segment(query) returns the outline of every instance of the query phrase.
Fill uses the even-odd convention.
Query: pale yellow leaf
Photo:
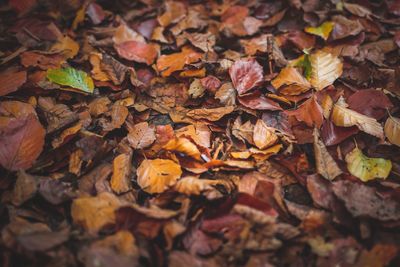
[[[340,77],[343,71],[343,64],[338,57],[336,57],[329,53],[320,50],[310,55],[310,61],[312,69],[311,72],[311,76],[310,81],[312,85],[315,89],[319,91],[330,85],[332,85],[336,79]]]

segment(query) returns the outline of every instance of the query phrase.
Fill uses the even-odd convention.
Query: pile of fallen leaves
[[[235,266],[255,267],[276,266],[371,267],[400,266],[400,3],[396,0],[368,0],[352,1],[334,0],[242,1],[70,0],[8,0],[0,3],[0,231],[0,265],[5,267],[20,266],[84,266],[95,267],[162,266],[195,267]]]

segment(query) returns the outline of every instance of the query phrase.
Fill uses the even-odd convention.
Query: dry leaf
[[[395,117],[389,116],[385,123],[384,130],[384,132],[386,136],[391,143],[396,145],[400,147],[400,119]]]
[[[186,115],[187,116],[197,120],[203,119],[211,121],[217,121],[221,119],[224,116],[233,112],[234,108],[233,106],[228,106],[224,107],[214,108],[208,109],[204,108],[200,109],[192,109],[187,112]]]
[[[272,86],[276,89],[281,93],[287,95],[298,95],[309,90],[311,88],[311,84],[302,76],[296,68],[292,67],[284,67],[275,79],[271,81]]]
[[[189,139],[182,137],[177,137],[175,138],[170,140],[163,148],[167,150],[172,151],[179,152],[191,157],[199,161],[201,161],[201,153],[195,144],[192,143]]]
[[[118,45],[126,42],[133,41],[141,43],[145,43],[146,42],[143,36],[142,36],[138,33],[132,29],[123,22],[116,29],[114,33],[114,35],[112,39],[115,45]]]
[[[90,233],[95,234],[104,226],[115,223],[115,210],[121,206],[121,202],[119,200],[116,196],[108,192],[104,192],[94,197],[81,197],[76,199],[72,202],[71,209],[71,215],[73,220],[75,224],[79,224]]]
[[[216,187],[223,187],[225,192],[230,192],[234,190],[236,186],[232,181],[228,180],[222,180],[200,179],[196,177],[192,176],[188,176],[181,179],[174,185],[173,190],[180,193],[187,195],[203,195],[210,199],[214,199],[222,197],[223,195]]]
[[[168,55],[163,55],[158,58],[156,66],[158,71],[160,72],[163,77],[165,77],[170,76],[173,72],[178,71],[183,69],[186,64],[190,64],[196,62],[200,59],[202,55],[191,48],[189,47],[183,47],[181,52]]]
[[[354,176],[358,178],[364,182],[378,178],[386,179],[389,175],[392,167],[392,161],[381,158],[370,158],[364,155],[360,149],[356,147],[352,151],[347,154],[345,158],[349,172]]]
[[[331,118],[333,122],[336,126],[349,127],[356,125],[360,130],[379,138],[383,139],[384,137],[383,128],[379,122],[375,119],[364,115],[347,108],[347,105],[344,99],[341,97],[334,106],[332,111]]]
[[[316,127],[320,128],[323,122],[323,111],[321,107],[318,103],[315,98],[315,96],[314,96],[302,103],[297,110],[286,111],[286,114],[295,116],[298,121],[302,121],[304,122],[310,127],[316,126]]]
[[[65,59],[69,59],[75,57],[78,53],[80,48],[78,43],[76,42],[68,36],[64,36],[64,37],[51,47],[50,51],[56,53],[62,53]]]
[[[181,167],[177,164],[171,160],[161,159],[149,160],[145,159],[140,165],[137,170],[137,181],[140,187],[145,191],[151,194],[156,193],[162,193],[170,187],[174,185],[180,177],[182,173]]]
[[[314,150],[315,160],[317,172],[323,176],[325,178],[329,180],[332,180],[341,174],[342,172],[333,158],[329,153],[323,142],[321,140],[317,128],[314,128]]]
[[[197,98],[203,96],[204,92],[205,92],[205,88],[202,86],[201,81],[200,79],[194,79],[192,83],[190,84],[189,91],[188,90],[189,95],[193,98]]]
[[[254,127],[253,138],[254,144],[260,149],[266,149],[266,148],[271,146],[277,142],[278,138],[276,134],[274,128],[268,127],[263,120],[257,120],[257,121]]]
[[[26,82],[27,78],[27,72],[25,71],[21,71],[17,72],[4,72],[0,73],[0,96],[3,96],[18,90],[19,86],[20,87]]]
[[[132,165],[131,161],[132,159],[132,154],[121,154],[114,158],[113,163],[113,174],[110,181],[111,188],[112,188],[114,192],[118,193],[123,193],[129,191],[131,188]]]
[[[45,130],[39,121],[31,105],[16,101],[5,101],[0,104],[0,164],[5,168],[12,171],[19,170],[24,170],[30,168],[42,151],[44,144]]]
[[[232,83],[224,83],[217,91],[215,94],[215,98],[220,100],[221,103],[230,106],[232,106],[236,104],[236,91]]]
[[[151,65],[158,56],[158,50],[155,44],[148,44],[136,41],[128,41],[119,44],[115,44],[114,46],[120,57],[125,58],[125,59],[147,64],[147,65]]]
[[[261,84],[264,78],[263,75],[263,71],[262,66],[253,58],[248,59],[243,59],[236,61],[232,65],[229,70],[229,74],[231,78],[233,86],[235,87],[239,95],[243,94],[257,86]]]
[[[155,133],[155,129],[146,122],[142,122],[132,126],[128,127],[129,132],[127,137],[130,144],[134,149],[141,149],[145,148],[149,146],[154,142],[156,138]]]
[[[311,76],[310,81],[312,85],[315,89],[319,91],[323,89],[328,86],[333,84],[335,80],[341,76],[343,71],[343,64],[340,59],[336,57],[329,53],[320,50],[310,55],[310,61],[312,69],[311,72]]]

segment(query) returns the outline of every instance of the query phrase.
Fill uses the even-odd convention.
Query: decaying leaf
[[[249,58],[251,59],[242,59],[234,62],[232,66],[230,67],[229,72],[233,85],[237,90],[239,95],[243,94],[247,92],[257,86],[260,85],[263,80],[263,70],[261,66],[255,59]]]
[[[298,121],[302,121],[306,123],[309,127],[315,126],[319,128],[320,128],[323,122],[323,112],[321,107],[316,100],[314,96],[302,103],[298,109],[290,111],[286,111],[287,114],[295,116]]]
[[[275,132],[274,128],[271,128],[267,126],[263,120],[257,120],[257,121],[254,127],[253,138],[254,144],[260,149],[266,149],[266,148],[271,146],[277,142],[278,138]]]
[[[174,185],[180,177],[182,173],[181,167],[177,164],[171,160],[161,159],[156,159],[154,160],[144,160],[140,165],[137,170],[137,179],[138,183],[143,190],[147,192],[152,194],[157,193],[162,193],[170,187]]]
[[[400,119],[395,117],[389,116],[385,123],[384,130],[385,135],[391,143],[396,145],[400,147]]]
[[[341,169],[338,166],[336,162],[333,158],[329,153],[327,149],[321,140],[319,135],[319,131],[315,128],[314,129],[314,152],[317,172],[323,176],[325,178],[329,180],[333,180],[334,179],[342,173]]]
[[[146,122],[142,122],[132,126],[128,128],[129,132],[128,137],[127,137],[130,144],[134,149],[141,149],[145,148],[149,146],[154,142],[156,138],[155,133],[155,129]]]
[[[94,197],[81,197],[74,200],[71,207],[71,215],[74,223],[80,225],[90,233],[97,233],[102,227],[106,225],[115,223],[115,211],[121,204],[121,203],[116,196],[108,192],[104,192]]]
[[[319,26],[317,27],[306,27],[305,30],[308,33],[316,35],[321,37],[325,40],[327,40],[328,39],[330,34],[333,29],[334,25],[334,23],[330,21],[326,21]]]
[[[320,50],[310,55],[310,61],[312,68],[310,82],[315,89],[319,91],[323,89],[328,86],[333,84],[335,80],[341,76],[343,71],[343,63],[336,57],[329,53]]]
[[[27,74],[26,71],[20,71],[18,72],[1,72],[0,75],[0,96],[2,96],[6,95],[15,91],[26,82],[27,78]]]
[[[132,157],[130,153],[126,154],[121,154],[116,157],[113,161],[113,174],[110,181],[111,188],[112,188],[114,192],[119,193],[123,193],[129,191],[131,188],[131,184],[132,166],[131,161]]]
[[[357,126],[360,130],[379,138],[384,138],[383,128],[379,122],[375,119],[364,115],[352,110],[347,107],[348,106],[342,96],[335,104],[332,111],[331,118],[334,124],[338,126],[346,127]]]
[[[94,89],[94,84],[92,78],[84,72],[70,67],[66,68],[60,69],[49,69],[47,72],[47,78],[52,82],[62,85],[71,87],[75,89],[78,89],[84,92],[88,93],[92,93]]]
[[[370,158],[364,155],[360,149],[356,147],[352,151],[347,154],[345,158],[349,172],[354,176],[358,178],[364,182],[378,178],[385,179],[389,176],[392,168],[392,164],[390,160],[385,159],[381,158]]]

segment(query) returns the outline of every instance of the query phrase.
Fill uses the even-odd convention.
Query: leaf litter
[[[268,266],[400,266],[400,116],[399,49],[400,5],[395,1],[149,1],[82,1],[10,0],[0,3],[0,27],[2,42],[0,53],[0,266],[6,266]]]

